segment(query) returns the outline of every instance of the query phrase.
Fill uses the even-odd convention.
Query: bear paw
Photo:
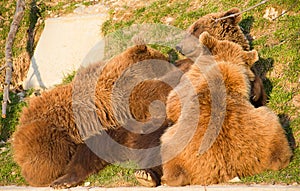
[[[74,187],[82,183],[83,181],[79,178],[73,175],[72,175],[67,174],[59,178],[52,182],[50,186],[55,189],[63,189],[67,188]]]
[[[142,169],[144,170],[138,170],[135,172],[135,176],[138,182],[142,185],[148,187],[155,187],[159,185],[159,181],[157,177],[154,172],[153,172],[150,170],[146,170]]]

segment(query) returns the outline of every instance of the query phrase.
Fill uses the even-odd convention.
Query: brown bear
[[[228,11],[208,14],[200,18],[190,26],[187,30],[188,35],[183,41],[176,46],[176,48],[179,52],[188,57],[187,59],[179,60],[180,64],[187,62],[187,63],[191,62],[189,59],[195,60],[198,57],[199,53],[196,42],[202,32],[206,31],[213,36],[219,40],[228,40],[236,43],[242,46],[245,51],[250,50],[249,42],[246,38],[238,24],[242,19],[239,8],[233,8]],[[255,74],[255,78],[251,82],[251,93],[250,100],[252,104],[256,107],[266,105],[267,96],[265,92],[261,78],[256,74],[254,66],[251,68]],[[238,15],[220,20],[216,20],[224,17],[229,16],[233,14],[238,14]]]
[[[161,138],[162,147],[161,152],[163,162],[163,175],[161,179],[162,183],[171,186],[179,186],[192,184],[207,185],[225,182],[237,176],[242,177],[256,174],[269,169],[276,170],[286,167],[289,163],[292,155],[285,133],[279,122],[278,118],[271,110],[266,107],[255,108],[249,101],[250,86],[249,77],[251,77],[250,68],[257,59],[251,59],[247,61],[247,56],[242,49],[227,41],[218,41],[205,32],[200,37],[200,42],[208,47],[213,54],[218,54],[211,58],[205,58],[198,60],[182,78],[178,86],[169,94],[167,102],[167,116],[176,123],[168,128]],[[192,83],[194,94],[186,101],[178,100],[178,94],[187,92],[187,83]],[[212,67],[202,68],[208,64]],[[207,146],[203,151],[203,147]]]
[[[124,71],[135,72],[131,67],[135,64],[144,61],[148,61],[152,66],[162,64],[159,62],[166,62],[167,58],[159,52],[144,45],[138,45],[129,48],[124,52],[116,56],[105,64],[101,63],[94,64],[80,70],[72,84],[60,86],[31,99],[28,106],[22,111],[18,127],[14,133],[12,144],[14,152],[14,159],[21,168],[22,174],[28,183],[33,186],[51,186],[55,188],[62,188],[74,186],[80,184],[87,176],[100,170],[110,163],[102,159],[89,149],[87,144],[84,130],[97,134],[104,135],[98,132],[104,131],[117,142],[131,148],[144,148],[143,144],[153,146],[159,145],[160,136],[163,132],[166,126],[164,120],[152,133],[146,134],[133,133],[122,127],[120,123],[121,119],[117,119],[118,114],[123,114],[128,111],[119,103],[120,95],[116,94],[113,101],[112,96],[113,89],[117,83],[119,78],[123,75]],[[164,103],[172,87],[168,84],[155,79],[140,82],[132,91],[129,97],[130,109],[132,115],[136,120],[141,122],[149,120],[151,112],[148,105],[154,100],[159,100]],[[174,85],[178,84],[182,72],[170,72],[171,80],[175,80]],[[142,136],[142,143],[134,141],[140,136]],[[100,128],[98,123],[93,124],[93,120],[101,122]],[[118,107],[113,109],[114,105],[114,101]],[[151,69],[151,67],[146,69],[148,73]]]
[[[207,53],[208,55],[212,55],[215,61],[225,61],[237,65],[248,66],[244,69],[247,71],[247,76],[252,79],[254,78],[254,75],[250,69],[251,66],[257,61],[258,57],[256,50],[250,51],[244,51],[241,46],[235,43],[226,40],[220,41],[211,36],[208,32],[203,32],[199,38],[200,44],[203,46],[198,48],[203,50],[203,54]],[[160,183],[160,179],[162,175],[162,172],[160,168],[156,168],[154,169],[148,169],[137,171],[135,175],[137,179],[142,185],[150,187],[156,186]],[[167,98],[171,100],[177,100],[172,102],[168,102],[167,107],[168,111],[167,121],[172,124],[176,122],[180,114],[181,106],[179,98],[177,94],[173,90],[172,92],[174,93]],[[178,66],[182,66],[185,71],[188,71],[185,66],[186,65],[182,64]],[[142,140],[137,142],[142,143]]]
[[[187,29],[187,36],[176,47],[177,50],[189,58],[185,59],[177,60],[174,65],[181,68],[186,73],[200,54],[203,54],[204,50],[200,44],[198,39],[201,34],[206,31],[210,34],[216,38],[220,40],[228,40],[236,43],[240,45],[245,50],[250,50],[249,43],[238,24],[242,19],[241,15],[239,15],[225,19],[215,22],[215,19],[219,19],[219,18],[240,12],[239,8],[234,8],[228,11],[217,13],[212,13],[204,16],[200,18]],[[161,170],[159,168],[154,170],[152,169],[138,170],[135,174],[136,178],[142,185],[150,187],[157,186],[160,182],[160,178],[162,174]],[[251,89],[251,103],[257,107],[265,104],[266,100],[266,96],[261,79],[256,74],[255,77],[252,73],[251,78],[253,86]],[[179,107],[178,105],[173,107],[174,109]],[[214,55],[217,53],[213,52],[212,54]]]

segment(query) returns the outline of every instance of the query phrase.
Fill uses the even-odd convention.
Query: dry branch
[[[6,65],[4,65],[0,68],[0,72],[5,69]]]
[[[238,13],[233,14],[223,17],[216,19],[213,21],[217,22],[221,20],[226,19],[231,17],[235,17],[246,12],[251,10],[259,6],[268,2],[270,0],[264,0],[259,3],[240,12]]]
[[[277,19],[285,14],[290,11],[298,4],[298,0],[296,0],[287,10],[281,13],[281,14],[271,20],[273,21]]]
[[[2,118],[6,118],[6,112],[7,104],[10,102],[9,97],[9,92],[12,75],[13,67],[12,48],[15,37],[21,21],[24,15],[25,4],[25,0],[17,0],[16,9],[10,28],[7,39],[5,47],[5,53],[6,65],[5,63],[6,72],[4,86],[3,98],[2,107]]]

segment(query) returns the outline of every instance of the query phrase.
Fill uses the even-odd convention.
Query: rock
[[[88,182],[85,182],[84,185],[86,187],[90,185],[92,183]]]
[[[98,42],[103,38],[101,34],[101,26],[108,18],[108,13],[106,7],[103,6],[101,10],[101,14],[95,14],[81,15],[79,13],[83,7],[79,5],[77,9],[78,15],[73,15],[64,17],[52,18],[45,20],[45,26],[37,45],[33,56],[31,59],[31,64],[26,79],[23,84],[25,90],[32,88],[39,89],[51,88],[58,84],[60,84],[65,76],[78,68],[87,54],[95,45]],[[99,5],[96,9],[100,9]]]
[[[263,14],[263,18],[267,19],[271,21],[276,18],[277,18],[278,14],[278,11],[274,10],[276,9],[272,7],[271,8],[267,8],[264,15]]]
[[[241,182],[240,178],[238,177],[236,177],[228,181],[230,183],[234,183]]]

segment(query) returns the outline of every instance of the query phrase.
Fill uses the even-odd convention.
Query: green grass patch
[[[273,184],[280,183],[290,184],[295,183],[300,183],[300,151],[299,147],[300,123],[299,109],[294,106],[293,101],[294,97],[300,94],[300,88],[299,84],[300,76],[299,53],[300,45],[299,40],[300,36],[299,23],[300,15],[295,13],[299,12],[299,5],[295,5],[287,14],[274,21],[269,21],[261,17],[265,13],[263,12],[250,11],[247,15],[252,13],[255,19],[251,30],[253,35],[257,35],[257,38],[253,42],[253,47],[258,50],[261,58],[262,69],[265,73],[266,80],[264,81],[269,97],[268,106],[280,116],[287,119],[280,121],[283,122],[283,126],[286,130],[290,141],[293,140],[291,137],[292,132],[297,143],[298,147],[295,149],[293,159],[287,168],[279,171],[269,171],[252,177],[248,177],[243,179],[244,182],[264,183],[269,183]],[[274,0],[269,2],[268,7],[273,7],[281,11],[289,8],[296,1],[279,1]]]
[[[11,92],[9,98],[10,96],[10,101],[12,102],[8,104],[7,110],[7,114],[6,118],[0,118],[0,140],[7,141],[11,135],[14,131],[17,124],[18,124],[19,116],[20,112],[25,105],[26,107],[26,102],[22,101],[18,95],[14,93]],[[3,94],[1,91],[0,96],[0,100],[2,103],[3,98]],[[28,91],[27,94],[30,95],[32,91]],[[0,106],[1,110],[2,110],[2,105]]]
[[[22,185],[26,184],[25,180],[24,179],[21,175],[20,171],[20,167],[14,162],[12,158],[12,154],[11,147],[9,143],[0,146],[0,186],[3,185],[13,185],[11,184],[18,185]]]
[[[146,7],[143,7],[136,10],[131,10],[132,15],[129,19],[117,21],[112,18],[105,22],[102,28],[102,32],[106,35],[119,29],[131,26],[132,24],[155,23],[159,23],[163,24],[163,20],[167,17],[171,17],[175,19],[172,25],[179,28],[185,28],[187,27],[200,17],[213,11],[217,11],[217,5],[215,4],[209,3],[206,9],[202,8],[195,10],[191,11],[187,11],[192,0],[184,1],[174,1],[170,4],[168,0],[159,0]],[[111,15],[113,16],[113,12]]]
[[[71,73],[64,75],[64,78],[62,80],[62,84],[67,84],[71,83],[76,75],[76,71],[72,71]]]
[[[102,186],[106,187],[125,186],[133,186],[138,185],[138,183],[135,178],[134,175],[134,170],[116,165],[109,165],[104,169],[97,174],[92,175],[84,182],[90,182],[92,186]]]

